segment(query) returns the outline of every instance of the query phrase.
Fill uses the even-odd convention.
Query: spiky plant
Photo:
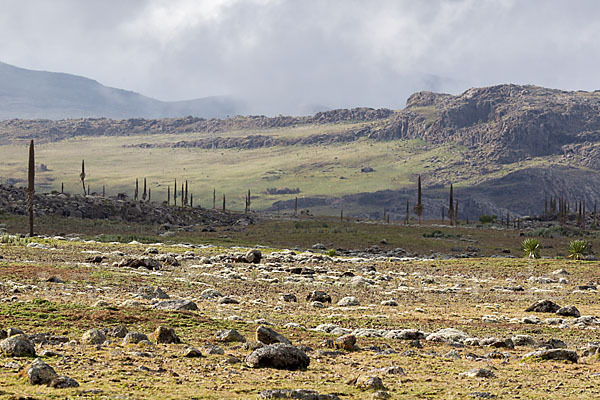
[[[578,239],[576,240],[570,241],[568,249],[569,253],[568,257],[576,260],[582,260],[589,249],[589,245],[586,241]]]
[[[216,209],[216,188],[214,188],[213,191],[213,209]]]
[[[222,211],[225,211],[226,209],[226,198],[225,194],[223,194],[222,205]]]
[[[421,187],[421,178],[419,174],[418,179],[418,194],[417,203],[414,208],[414,211],[418,218],[418,223],[420,226],[421,222],[421,218],[423,213],[424,208],[421,201],[422,194]]]
[[[525,253],[526,257],[530,258],[531,259],[535,259],[540,258],[540,251],[541,245],[539,241],[537,239],[533,238],[527,238],[529,239],[525,239],[522,243],[522,249]]]
[[[137,201],[139,196],[139,182],[137,178],[136,179],[134,195],[134,200]]]
[[[145,177],[144,179],[143,186],[142,201],[145,201],[147,197],[147,182]]]
[[[450,186],[449,201],[448,216],[450,220],[450,225],[454,225],[454,219],[455,215],[454,210],[453,189],[453,185],[451,184]]]
[[[29,149],[28,176],[27,203],[28,210],[29,214],[29,232],[30,236],[34,236],[34,195],[35,191],[34,187],[35,181],[35,163],[34,142],[35,141],[31,140]]]
[[[83,159],[82,161],[82,169],[80,175],[80,181],[81,179],[84,195],[88,194],[86,192],[85,179],[86,175],[85,172],[85,164]]]
[[[175,177],[174,184],[174,188],[173,195],[174,205],[176,208],[177,204],[177,182]]]
[[[167,192],[167,206],[171,205],[170,204],[170,186],[168,186],[167,189],[168,189]]]

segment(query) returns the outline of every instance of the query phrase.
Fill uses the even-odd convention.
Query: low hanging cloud
[[[248,112],[270,114],[307,112],[312,109],[363,106],[401,108],[411,93],[420,90],[459,92],[469,87],[505,83],[528,83],[556,88],[594,90],[600,88],[600,76],[596,71],[600,61],[600,25],[595,20],[600,11],[600,2],[582,0],[569,2],[548,0],[448,0],[444,1],[382,0],[367,2],[359,0],[118,0],[95,2],[72,0],[6,0],[0,15],[0,61],[26,68],[64,72],[90,77],[106,85],[133,90],[164,100],[178,100],[217,95],[229,95],[246,102]]]

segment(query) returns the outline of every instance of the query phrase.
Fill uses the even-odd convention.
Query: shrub
[[[528,237],[542,237],[549,238],[570,237],[574,237],[579,236],[583,233],[581,231],[576,229],[560,226],[554,226],[546,228],[539,228],[533,231],[524,234]]]
[[[479,221],[483,224],[491,223],[495,223],[497,220],[497,216],[495,215],[487,215],[485,214],[480,216]]]
[[[539,251],[541,246],[539,241],[537,239],[529,238],[525,239],[522,243],[522,249],[525,253],[525,254],[528,258],[535,259],[540,258],[540,256]]]
[[[337,256],[337,252],[336,249],[330,249],[326,252],[326,256],[327,255],[331,257]]]
[[[579,240],[574,240],[570,242],[568,247],[569,255],[568,257],[576,260],[580,260],[584,258],[584,255],[588,253],[590,245],[586,241],[578,239]]]

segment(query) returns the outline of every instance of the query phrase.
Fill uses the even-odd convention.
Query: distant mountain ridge
[[[105,86],[94,80],[79,76],[63,73],[28,70],[0,62],[0,120],[15,119],[46,119],[89,118],[102,117],[118,119],[135,118],[163,118],[193,116],[207,118],[224,118],[238,114],[242,106],[240,102],[226,96],[215,96],[184,101],[166,102],[154,99],[135,92]]]

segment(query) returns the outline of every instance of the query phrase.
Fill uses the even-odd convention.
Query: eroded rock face
[[[310,363],[310,359],[303,351],[296,347],[284,344],[273,344],[259,348],[246,357],[245,361],[251,368],[270,368],[290,370],[306,369]]]

